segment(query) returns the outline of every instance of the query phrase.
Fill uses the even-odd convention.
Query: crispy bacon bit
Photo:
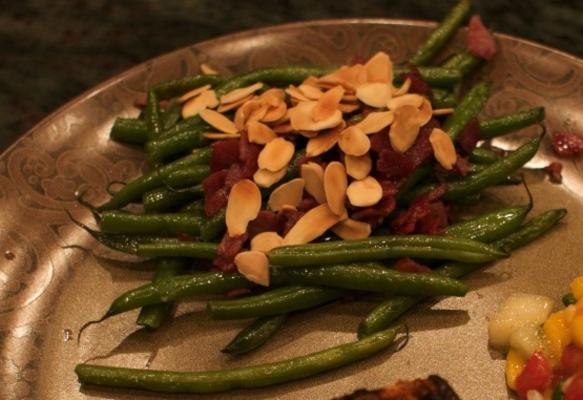
[[[479,129],[479,121],[475,118],[468,123],[460,135],[457,139],[457,142],[465,154],[469,154],[475,147],[479,139],[480,130]]]
[[[430,235],[434,235],[443,234],[445,229],[448,224],[448,215],[447,208],[443,202],[437,200],[437,202],[429,204],[428,208],[429,210],[428,214],[423,218],[419,220],[417,228],[417,233]]]
[[[237,289],[232,289],[226,292],[225,295],[228,298],[236,298],[244,296],[251,293],[251,290],[247,288],[235,288]]]
[[[232,237],[225,233],[217,249],[217,255],[213,261],[213,266],[218,269],[224,272],[232,272],[236,270],[236,267],[234,263],[234,258],[242,248],[248,237],[247,234]]]
[[[351,218],[360,221],[370,224],[373,228],[381,224],[386,217],[395,209],[396,205],[395,196],[398,190],[397,186],[393,182],[385,180],[380,182],[383,192],[383,196],[379,202],[373,206],[359,209],[352,213]]]
[[[388,128],[370,136],[370,140],[371,144],[370,148],[372,152],[379,153],[386,149],[391,149],[391,147],[388,132]]]
[[[253,143],[249,142],[248,135],[247,131],[242,131],[239,141],[239,157],[243,165],[243,178],[252,178],[253,174],[258,170],[257,161],[258,157],[261,150],[261,146]]]
[[[221,170],[210,175],[201,182],[204,190],[204,203],[205,215],[210,218],[227,205],[228,196],[225,186],[225,182],[228,170]]]
[[[552,141],[553,148],[556,153],[560,156],[567,157],[577,156],[583,154],[583,136],[570,132],[559,132],[553,134]]]
[[[407,157],[411,159],[414,165],[414,168],[416,168],[429,160],[433,157],[433,150],[429,141],[429,137],[431,133],[434,128],[440,128],[440,123],[433,117],[427,124],[422,127],[418,136],[415,142],[411,148],[405,153]]]
[[[549,176],[550,181],[554,183],[561,183],[562,181],[562,171],[563,165],[559,162],[551,162],[550,164],[545,167],[544,166],[544,170]]]
[[[239,139],[228,139],[226,140],[220,140],[216,141],[211,145],[213,149],[210,164],[211,171],[214,172],[224,169],[228,169],[233,164],[239,162]]]
[[[397,260],[393,266],[394,269],[401,272],[416,273],[426,273],[431,272],[431,269],[424,265],[418,263],[410,258],[408,257]]]
[[[493,36],[483,24],[479,15],[473,15],[470,19],[468,26],[467,46],[469,52],[475,56],[480,57],[486,60],[490,60],[497,52],[497,48],[495,40]]]
[[[456,162],[453,169],[453,173],[457,174],[461,176],[465,176],[469,173],[470,165],[469,161],[469,157],[463,157],[459,155],[457,156]]]
[[[382,174],[385,179],[399,179],[407,177],[414,169],[414,165],[411,159],[406,156],[406,154],[398,152],[389,148],[380,152],[376,163],[377,171]]]
[[[408,77],[411,81],[411,85],[409,89],[409,93],[416,93],[424,96],[430,98],[432,94],[431,88],[423,78],[415,65],[409,63],[408,67],[410,71],[402,75],[402,80],[405,81]]]
[[[442,233],[447,223],[447,211],[443,203],[436,201],[444,195],[447,189],[445,185],[439,185],[433,191],[414,200],[411,204],[408,209],[398,214],[392,222],[391,226],[396,233],[403,234],[409,234],[416,232],[427,234],[437,234]]]
[[[250,239],[263,232],[277,232],[279,229],[279,224],[278,217],[273,211],[261,210],[256,219],[249,222],[247,230],[247,233]]]
[[[298,206],[297,208],[299,211],[306,212],[315,207],[319,204],[316,199],[312,196],[304,192],[304,196],[301,202]]]

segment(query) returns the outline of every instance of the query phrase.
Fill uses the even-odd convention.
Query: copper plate
[[[65,208],[84,221],[91,219],[87,211],[75,205],[74,190],[83,189],[91,202],[98,203],[106,198],[105,186],[110,181],[131,179],[143,168],[143,152],[109,141],[107,132],[116,116],[135,116],[133,101],[152,83],[197,72],[201,63],[209,63],[227,74],[275,64],[348,63],[355,55],[367,57],[379,50],[387,50],[396,61],[407,60],[432,24],[404,21],[378,20],[337,20],[293,24],[245,32],[194,45],[144,63],[80,96],[41,122],[0,157],[0,248],[5,256],[0,258],[0,399],[157,399],[165,396],[95,388],[80,388],[73,371],[76,363],[91,359],[108,365],[144,367],[152,357],[151,369],[203,370],[254,364],[307,353],[354,339],[358,322],[374,304],[363,302],[332,305],[293,317],[281,333],[258,352],[232,361],[218,351],[244,322],[210,322],[195,302],[182,304],[174,321],[155,333],[136,330],[134,311],[88,329],[79,346],[73,338],[82,324],[101,315],[115,296],[149,280],[150,272],[129,270],[124,263],[103,260],[113,254],[100,246],[67,219]],[[424,303],[406,318],[413,335],[407,347],[394,355],[389,352],[318,377],[265,389],[191,398],[236,399],[328,399],[361,387],[373,387],[437,372],[450,381],[464,399],[506,399],[502,358],[487,348],[486,322],[501,300],[514,291],[545,294],[558,300],[572,278],[583,271],[583,205],[583,162],[566,160],[563,185],[550,184],[540,173],[527,176],[535,199],[535,212],[552,207],[566,207],[570,211],[565,223],[545,238],[467,279],[472,291],[464,298]],[[492,116],[535,105],[545,105],[549,130],[583,131],[583,62],[569,55],[519,39],[498,34],[501,52],[482,74],[493,83],[493,93],[483,115]],[[523,190],[515,187],[492,190],[486,198],[487,207],[527,202]],[[547,140],[531,166],[545,166],[553,157]],[[537,132],[527,130],[497,143],[511,148]],[[453,48],[461,49],[464,41],[460,34]],[[76,244],[92,251],[63,247]]]

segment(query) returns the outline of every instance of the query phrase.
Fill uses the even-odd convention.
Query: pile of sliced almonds
[[[244,234],[249,222],[256,218],[261,208],[260,188],[272,188],[267,207],[276,212],[287,208],[296,209],[307,192],[320,204],[303,215],[283,239],[275,232],[265,232],[253,238],[250,250],[241,252],[235,259],[238,270],[250,280],[263,285],[269,285],[268,260],[266,253],[277,246],[309,243],[330,230],[345,240],[365,238],[371,234],[371,225],[350,219],[346,206],[363,207],[373,206],[381,200],[383,191],[379,182],[371,175],[372,161],[369,154],[371,143],[369,136],[391,127],[388,135],[393,150],[404,153],[414,144],[421,129],[433,116],[451,113],[453,109],[433,109],[430,100],[418,94],[408,93],[412,82],[408,79],[399,87],[393,86],[393,65],[389,56],[380,51],[365,63],[342,67],[322,77],[308,77],[302,84],[284,89],[270,88],[266,90],[261,82],[231,91],[218,98],[209,85],[192,90],[179,98],[184,118],[198,115],[217,132],[206,132],[205,137],[216,140],[237,137],[246,130],[250,142],[263,146],[258,156],[258,169],[251,180],[243,180],[234,185],[229,196],[226,215],[227,234],[234,236]],[[273,187],[283,179],[296,150],[292,135],[300,135],[308,139],[305,151],[308,158],[320,156],[337,147],[343,154],[342,161],[329,162],[325,169],[314,161],[301,165],[300,177]],[[436,160],[447,170],[453,169],[457,157],[453,142],[447,134],[439,129],[434,129],[429,138]],[[356,121],[346,120],[345,115],[367,108],[364,118]]]

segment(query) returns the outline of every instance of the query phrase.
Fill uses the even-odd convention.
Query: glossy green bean
[[[195,236],[199,236],[204,220],[202,217],[195,216],[189,213],[146,214],[134,214],[126,212],[116,211],[106,211],[101,214],[100,227],[101,231],[107,233],[142,234],[173,235],[184,233]]]
[[[143,244],[138,245],[136,253],[141,256],[150,257],[185,257],[211,260],[215,258],[217,253],[217,244],[205,242],[183,241],[176,239],[171,239],[163,241]]]
[[[114,123],[110,131],[110,138],[116,141],[129,144],[142,145],[148,141],[148,130],[145,122],[141,120],[129,118],[117,118]]]
[[[217,75],[204,75],[200,75],[188,76],[175,79],[154,84],[151,89],[157,94],[160,99],[165,99],[179,96],[191,90],[208,84],[214,87],[224,82],[224,78]]]
[[[176,101],[174,99],[167,108],[163,112],[161,115],[161,124],[163,132],[173,128],[177,123],[181,117],[181,113],[182,105]]]
[[[166,138],[177,134],[186,132],[198,129],[202,129],[207,131],[212,128],[208,125],[198,114],[193,116],[183,119],[178,122],[172,127],[166,130],[162,133],[161,138]]]
[[[484,83],[480,83],[476,85],[464,96],[456,107],[454,113],[447,118],[443,126],[443,130],[453,139],[455,139],[460,135],[471,120],[476,117],[488,99],[490,89],[488,85]]]
[[[419,67],[418,70],[421,76],[429,85],[439,87],[450,87],[461,81],[463,76],[461,71],[453,68],[451,69],[440,67]],[[405,67],[396,66],[393,71],[396,83],[401,83],[403,75],[410,71]]]
[[[476,240],[488,243],[510,234],[518,230],[525,219],[530,209],[529,205],[520,207],[514,207],[506,208],[483,214],[469,220],[450,225],[446,229],[446,234],[453,236]]]
[[[201,228],[200,235],[201,240],[206,241],[210,241],[219,237],[223,234],[226,229],[225,220],[226,212],[225,208],[210,218],[206,218]]]
[[[81,364],[76,366],[75,371],[81,384],[88,384],[145,390],[168,393],[212,393],[245,388],[257,388],[291,381],[304,378],[337,368],[371,356],[389,347],[393,342],[402,326],[396,326],[361,340],[329,348],[325,350],[294,358],[276,362],[248,367],[233,369],[199,372],[181,372],[133,369]]]
[[[204,195],[204,191],[202,185],[196,185],[189,189],[182,189],[179,191],[174,191],[164,187],[152,190],[143,194],[142,201],[143,205],[146,212],[165,212],[181,206],[196,199],[200,199]]]
[[[481,121],[479,125],[480,129],[480,138],[485,139],[489,139],[522,129],[531,125],[542,122],[545,117],[545,111],[544,107],[535,107],[530,109],[513,113],[500,117]]]
[[[414,170],[407,178],[404,184],[399,188],[399,192],[397,193],[396,198],[397,203],[401,203],[404,196],[411,190],[420,182],[431,174],[432,171],[431,168],[425,166],[421,166]]]
[[[432,107],[433,109],[454,108],[456,107],[458,102],[457,97],[454,93],[446,90],[442,90],[438,88],[432,88],[431,101]]]
[[[287,318],[287,314],[283,314],[281,315],[269,316],[258,318],[249,325],[239,332],[235,338],[221,350],[221,352],[233,355],[241,355],[254,350],[261,346],[281,328]]]
[[[441,65],[443,68],[456,69],[460,70],[463,76],[465,76],[474,70],[482,64],[483,60],[473,55],[467,51],[463,51],[452,56]]]
[[[382,260],[393,258],[410,257],[426,259],[440,259],[470,262],[481,262],[490,261],[505,256],[500,250],[479,242],[467,239],[444,236],[420,235],[396,235],[392,236],[378,236],[360,240],[338,241],[300,245],[278,247],[270,251],[268,255],[271,265],[291,267],[318,266],[330,264]]]
[[[207,303],[207,311],[212,318],[221,320],[234,319],[256,318],[265,316],[286,314],[295,311],[310,308],[330,302],[339,298],[343,295],[342,291],[334,289],[303,286],[289,286],[279,288],[257,295],[240,298],[225,300],[212,300]]]
[[[147,95],[146,106],[144,112],[144,120],[145,120],[148,133],[148,140],[152,140],[157,138],[161,134],[162,130],[158,97],[153,90],[149,90]]]
[[[417,51],[410,60],[410,62],[416,65],[424,65],[430,62],[433,57],[446,45],[447,41],[451,38],[466,19],[469,14],[471,5],[469,0],[461,0],[450,11],[442,21],[430,34],[423,44],[419,47]]]
[[[203,137],[204,133],[210,130],[209,126],[204,125],[202,126],[193,128],[189,130],[177,133],[173,135],[166,135],[154,140],[147,142],[145,147],[148,154],[149,159],[158,162],[162,161],[171,156],[188,152],[196,148],[199,148],[208,145],[208,140]]]
[[[209,165],[196,165],[171,172],[164,177],[164,184],[171,188],[179,189],[192,186],[202,182],[211,172]]]
[[[490,149],[477,147],[473,149],[469,156],[469,160],[474,163],[483,164],[491,164],[499,160],[503,157],[494,151]]]
[[[205,215],[204,208],[204,201],[202,200],[196,200],[192,202],[181,208],[180,207],[180,212],[186,212],[201,216]]]

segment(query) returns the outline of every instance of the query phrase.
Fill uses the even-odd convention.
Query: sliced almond
[[[382,188],[379,182],[373,176],[369,176],[363,179],[351,182],[347,189],[347,194],[350,204],[359,207],[368,207],[376,204],[382,199]]]
[[[356,95],[359,100],[365,104],[377,108],[384,108],[391,99],[392,94],[391,91],[391,86],[385,83],[380,83],[369,83],[359,86],[356,91]]]
[[[318,87],[304,83],[298,87],[299,90],[302,94],[303,95],[310,100],[316,100],[320,99],[323,95],[324,94]]]
[[[326,131],[321,132],[315,137],[311,138],[308,142],[306,146],[306,157],[315,157],[323,154],[328,151],[337,144],[341,133],[345,126],[344,120],[341,124],[336,127]]]
[[[353,112],[359,109],[361,105],[357,104],[348,104],[340,103],[338,106],[338,110],[342,112],[343,113],[348,114]]]
[[[357,157],[349,155],[345,155],[344,160],[347,174],[353,178],[358,180],[363,179],[368,176],[372,168],[372,161],[370,156],[367,152],[366,154]]]
[[[201,87],[196,88],[189,91],[178,98],[177,101],[180,105],[181,104],[189,100],[210,89],[211,85],[208,84]]]
[[[239,107],[248,101],[253,99],[254,98],[253,94],[248,96],[238,101],[226,104],[220,105],[219,106],[216,110],[221,113],[225,113],[231,110],[235,109]]]
[[[248,137],[250,142],[259,144],[263,145],[268,143],[278,137],[276,133],[272,129],[266,125],[260,122],[256,121],[249,121],[247,124]]]
[[[274,248],[282,246],[283,239],[278,233],[269,231],[258,234],[251,240],[250,244],[251,250],[259,251],[265,254],[272,250]]]
[[[283,102],[285,98],[285,94],[283,90],[278,88],[271,88],[264,92],[259,96],[265,103],[271,107],[277,107]]]
[[[444,169],[449,170],[453,169],[457,159],[457,156],[454,144],[451,138],[447,133],[440,129],[434,128],[429,136],[429,140],[433,150],[435,158]]]
[[[302,136],[303,136],[309,139],[317,137],[319,134],[320,133],[316,131],[312,131],[303,130],[296,132],[298,133]]]
[[[412,146],[418,135],[420,127],[418,119],[419,111],[417,107],[410,105],[406,105],[398,108],[394,112],[394,120],[389,133],[390,142],[393,149],[400,152],[404,152]]]
[[[182,112],[182,117],[186,119],[187,118],[194,116],[200,113],[204,109],[216,107],[218,103],[215,92],[212,90],[206,90],[196,97],[189,100],[183,105]]]
[[[389,55],[383,52],[378,52],[371,58],[368,61],[364,66],[365,71],[366,69],[367,82],[391,83],[393,78],[393,72],[392,63],[390,59]]]
[[[220,140],[234,138],[239,138],[241,134],[232,134],[222,133],[208,132],[203,134],[203,137],[213,140]]]
[[[316,77],[312,75],[304,79],[303,84],[314,86],[318,86],[319,84],[319,79]]]
[[[341,100],[345,90],[342,86],[337,86],[329,90],[324,93],[317,102],[316,106],[313,108],[311,116],[313,120],[317,122],[326,120],[331,117],[337,112],[338,106]]]
[[[235,264],[239,273],[244,276],[247,280],[263,286],[269,286],[269,262],[267,256],[262,252],[255,250],[248,251],[244,251],[237,254],[234,259]]]
[[[240,130],[244,129],[251,115],[257,110],[264,106],[264,101],[258,98],[253,98],[240,106],[237,110],[235,114],[234,121],[236,127]]]
[[[205,109],[200,112],[200,115],[203,120],[213,127],[225,133],[235,134],[239,131],[233,122],[223,115],[213,110]]]
[[[398,97],[403,95],[409,92],[412,82],[410,78],[406,78],[405,82],[398,88],[393,87],[392,93],[393,97]]]
[[[318,80],[319,84],[329,85],[342,85],[346,89],[353,90],[366,82],[366,72],[361,64],[357,64],[350,66],[343,66],[329,74],[323,76]]]
[[[300,218],[283,239],[283,245],[293,245],[309,243],[320,236],[337,223],[347,218],[346,214],[339,216],[332,212],[328,205],[329,204],[322,204],[310,210]]]
[[[335,127],[342,122],[342,114],[339,110],[335,110],[333,114],[327,119],[318,121],[314,121],[312,117],[313,110],[317,106],[317,102],[313,102],[299,102],[294,108],[290,109],[290,121],[293,128],[298,131],[303,130],[318,131]]]
[[[263,85],[260,81],[252,85],[234,90],[220,97],[220,104],[226,104],[234,102],[246,97],[251,94],[255,93],[255,92],[263,87]]]
[[[343,97],[342,98],[342,102],[349,103],[357,102],[358,100],[358,99],[355,94],[351,92],[345,91],[345,93]]]
[[[404,95],[390,99],[386,104],[387,108],[394,110],[400,107],[408,105],[408,106],[412,106],[417,108],[421,107],[424,100],[424,97],[418,94],[404,94]]]
[[[263,101],[262,105],[258,108],[252,111],[247,121],[261,121],[266,116],[268,111],[271,107]]]
[[[347,180],[346,172],[343,164],[337,161],[333,161],[327,165],[324,174],[324,187],[326,200],[332,212],[337,215],[342,215],[347,212],[344,204],[346,196]]]
[[[309,101],[310,101],[310,98],[309,98],[305,95],[296,87],[292,85],[290,85],[285,91],[290,97],[298,101],[304,102]]]
[[[300,169],[301,173],[301,177],[304,179],[306,192],[315,198],[317,202],[321,204],[326,202],[326,197],[324,187],[324,171],[322,167],[318,164],[313,162],[307,162],[309,163],[302,164]]]
[[[284,139],[284,138],[279,137],[268,142],[259,154],[257,162],[260,169],[265,169],[274,172],[278,171],[285,167],[291,160],[294,154],[295,148],[293,143]]]
[[[394,116],[392,111],[386,111],[382,112],[372,112],[366,115],[367,116],[356,125],[364,134],[371,134],[376,133],[380,131],[390,125],[394,121]]]
[[[417,114],[418,122],[420,126],[423,126],[428,123],[431,119],[433,115],[433,111],[431,103],[425,97],[419,109],[419,113]]]
[[[277,187],[271,194],[268,201],[269,208],[274,211],[279,211],[286,206],[298,207],[302,201],[305,183],[304,178],[295,178]]]
[[[264,169],[258,169],[253,176],[253,179],[258,186],[264,188],[268,188],[272,186],[276,183],[280,181],[285,175],[287,171],[287,166],[279,170],[274,172]]]
[[[275,126],[273,126],[273,131],[278,134],[283,134],[290,133],[294,131],[293,128],[290,123],[285,123]]]
[[[344,240],[353,240],[364,239],[370,236],[372,229],[370,224],[348,218],[349,219],[340,222],[334,226],[331,230],[339,237]]]
[[[267,110],[265,114],[261,119],[262,122],[275,122],[280,120],[285,116],[287,111],[287,107],[286,103],[282,101],[276,108],[272,106]]]
[[[354,125],[343,130],[340,136],[339,141],[339,146],[344,153],[349,155],[356,156],[361,156],[365,154],[369,151],[370,147],[370,140],[367,135],[365,135],[361,129]]]
[[[200,69],[203,75],[218,75],[219,73],[218,71],[209,65],[205,63],[204,63],[200,65]]]
[[[259,189],[255,183],[248,179],[244,179],[236,183],[232,188],[229,195],[226,211],[226,215],[225,219],[228,233],[231,237],[243,235],[246,232],[248,223],[256,218],[261,208],[261,195]]]
[[[444,115],[448,115],[454,113],[455,109],[453,108],[443,108],[439,109],[434,109],[433,111],[433,115],[437,116]]]

